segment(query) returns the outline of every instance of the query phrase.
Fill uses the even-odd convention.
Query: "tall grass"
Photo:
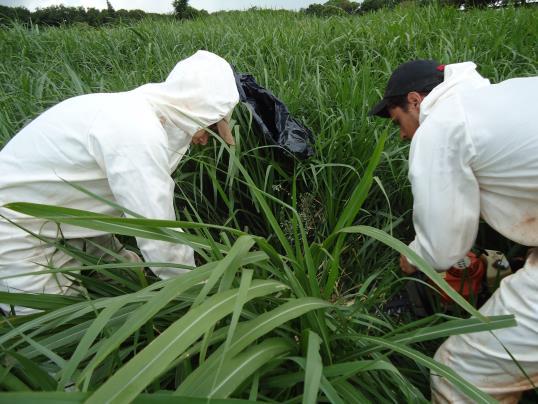
[[[368,402],[423,402],[428,400],[428,368],[447,377],[479,403],[490,399],[420,351],[448,335],[513,325],[511,317],[480,319],[472,307],[465,307],[475,318],[453,319],[438,315],[402,326],[378,310],[402,282],[394,258],[406,247],[388,234],[409,238],[410,195],[406,184],[406,150],[385,127],[386,123],[366,117],[367,109],[379,96],[389,72],[398,64],[414,57],[435,58],[446,63],[473,59],[492,81],[537,73],[536,10],[510,9],[462,12],[451,9],[406,7],[362,17],[315,18],[287,12],[250,12],[221,14],[197,21],[172,23],[147,20],[132,26],[98,29],[79,27],[43,29],[16,26],[0,32],[0,140],[5,142],[32,117],[64,98],[89,92],[126,90],[151,81],[162,81],[176,62],[201,48],[216,52],[272,90],[317,134],[314,158],[298,162],[250,132],[248,112],[241,107],[235,112],[237,147],[230,149],[216,141],[213,146],[192,150],[175,174],[179,222],[99,217],[87,212],[20,204],[11,207],[46,219],[110,231],[129,237],[144,233],[147,237],[191,244],[198,252],[201,267],[177,280],[160,281],[133,265],[116,260],[103,264],[60,242],[57,246],[80,258],[82,267],[64,269],[86,286],[87,296],[73,297],[2,294],[1,301],[39,308],[45,312],[24,318],[6,318],[1,324],[0,345],[2,349],[0,388],[11,393],[0,396],[0,401],[40,399],[99,402],[126,402],[134,399],[195,402],[193,397],[230,398],[286,402]],[[426,264],[419,265],[440,286],[447,287]],[[185,228],[186,233],[174,232],[173,227]]]

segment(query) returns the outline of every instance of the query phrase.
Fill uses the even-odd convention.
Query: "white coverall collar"
[[[445,66],[444,75],[444,81],[433,89],[424,99],[420,106],[420,112],[419,119],[420,125],[432,113],[440,101],[450,97],[457,93],[470,89],[474,89],[490,85],[489,80],[482,77],[476,70],[476,64],[472,62],[464,62],[462,63],[450,64]]]

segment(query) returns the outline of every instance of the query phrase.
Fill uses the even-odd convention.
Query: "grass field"
[[[412,235],[410,212],[412,202],[407,181],[407,145],[400,143],[395,130],[384,121],[367,117],[368,108],[379,98],[391,69],[412,58],[434,58],[444,63],[475,60],[481,73],[495,82],[512,77],[538,75],[538,8],[459,11],[450,8],[405,6],[360,17],[314,18],[291,12],[261,11],[226,13],[188,22],[144,21],[135,25],[94,29],[83,26],[43,29],[16,26],[0,31],[0,146],[26,123],[53,104],[72,96],[92,92],[128,90],[147,82],[162,81],[177,61],[202,48],[215,52],[277,94],[316,134],[315,155],[307,161],[297,161],[268,145],[249,130],[249,116],[245,108],[238,108],[234,116],[238,146],[231,151],[218,144],[202,149],[194,148],[176,172],[178,217],[187,233],[173,232],[171,223],[120,218],[126,240],[144,229],[153,238],[193,244],[199,254],[200,268],[176,281],[161,282],[126,263],[101,264],[84,255],[81,275],[75,275],[89,292],[80,298],[2,294],[2,300],[43,309],[43,313],[29,317],[4,319],[0,326],[0,389],[11,393],[0,395],[0,401],[40,399],[123,403],[134,399],[170,401],[178,397],[232,398],[284,402],[427,402],[429,368],[449,378],[478,403],[491,400],[449,370],[429,359],[438,342],[472,324],[475,331],[511,325],[509,316],[485,322],[480,318],[456,319],[438,315],[410,323],[384,315],[383,304],[403,283],[396,258]],[[92,218],[76,219],[71,211],[40,209],[28,213],[88,227],[98,226]],[[116,231],[118,219],[98,218],[101,228]],[[421,269],[444,288],[438,276],[424,264]],[[472,307],[462,307],[475,316]]]

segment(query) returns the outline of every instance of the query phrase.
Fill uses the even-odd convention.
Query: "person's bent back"
[[[46,111],[19,132],[0,152],[0,219],[0,277],[11,277],[0,281],[0,290],[14,292],[68,294],[77,292],[70,277],[61,273],[48,273],[39,275],[17,276],[48,269],[76,265],[70,256],[56,249],[41,238],[61,238],[75,242],[89,238],[107,243],[106,248],[123,248],[115,239],[103,240],[104,232],[46,222],[16,213],[1,206],[11,202],[31,202],[67,207],[118,216],[121,212],[69,185],[73,183],[144,217],[175,220],[173,200],[174,182],[171,175],[191,143],[204,134],[204,129],[217,123],[221,135],[228,143],[233,142],[226,123],[239,99],[232,68],[225,60],[209,52],[200,51],[178,63],[165,82],[145,85],[128,92],[84,95],[66,100]],[[149,262],[169,262],[194,267],[193,251],[189,246],[136,238],[144,259]],[[166,279],[184,272],[180,269],[151,268],[159,277]],[[17,314],[28,313],[32,310],[16,307]],[[4,311],[11,309],[6,305],[0,305]]]

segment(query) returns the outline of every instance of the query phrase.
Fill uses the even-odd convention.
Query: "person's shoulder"
[[[538,76],[532,76],[530,77],[521,77],[508,79],[492,85],[490,86],[489,91],[485,91],[480,95],[484,97],[489,97],[492,99],[501,98],[503,102],[505,99],[516,98],[529,99],[534,100],[538,91]]]
[[[153,111],[150,105],[144,100],[136,95],[126,92],[124,93],[111,93],[102,100],[101,109],[96,124],[97,127],[109,125],[113,125],[117,128],[123,128],[132,132],[132,134],[141,133],[160,128],[157,116]]]
[[[116,117],[120,117],[123,119],[124,115],[130,116],[132,120],[136,121],[138,117],[143,118],[152,111],[150,105],[141,98],[130,92],[119,92],[115,93],[107,93],[93,94],[97,97],[96,100],[102,104],[102,115],[111,118]]]

